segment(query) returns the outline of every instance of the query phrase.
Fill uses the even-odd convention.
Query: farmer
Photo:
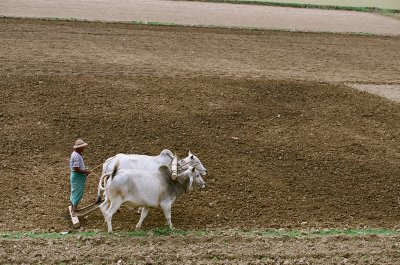
[[[70,162],[70,167],[71,173],[70,178],[71,190],[70,201],[72,205],[72,211],[73,215],[76,215],[78,211],[78,205],[83,196],[84,191],[85,187],[86,177],[92,172],[86,169],[82,156],[85,148],[88,144],[81,139],[77,139],[73,148],[74,150],[71,155]]]

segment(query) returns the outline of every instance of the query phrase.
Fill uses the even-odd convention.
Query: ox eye
[[[194,158],[193,154],[191,157],[192,161]]]

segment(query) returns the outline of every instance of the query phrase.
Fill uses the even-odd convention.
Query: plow
[[[72,224],[74,228],[79,228],[80,226],[80,224],[79,217],[84,216],[96,210],[100,205],[103,201],[99,201],[101,202],[96,202],[80,209],[75,213],[73,215],[72,211],[72,207],[71,205],[68,207],[70,216],[71,218]]]

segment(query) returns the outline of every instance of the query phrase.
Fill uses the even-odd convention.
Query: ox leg
[[[109,208],[106,212],[105,214],[105,218],[107,223],[108,228],[108,232],[111,233],[112,231],[112,217],[114,213],[118,210],[122,203],[123,202],[121,198],[118,197],[112,200]]]
[[[104,218],[105,218],[105,222],[106,220],[106,212],[110,207],[110,200],[109,202],[108,197],[99,207],[102,213]]]
[[[170,229],[173,229],[173,227],[171,219],[171,207],[172,207],[171,203],[165,203],[160,205],[163,210],[165,217],[167,221],[167,223]]]
[[[141,207],[141,214],[139,222],[136,225],[136,229],[140,229],[144,220],[146,217],[149,211],[149,208],[147,207]]]
[[[106,221],[106,212],[110,207],[110,202],[111,202],[108,195],[107,191],[104,191],[103,195],[104,199],[103,203],[99,206],[100,209],[102,213],[104,218],[105,218],[105,223]]]

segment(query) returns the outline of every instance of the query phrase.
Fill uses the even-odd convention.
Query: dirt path
[[[359,32],[389,35],[400,35],[400,21],[392,18],[373,14],[356,12],[290,8],[263,6],[241,5],[207,3],[191,2],[180,2],[160,0],[141,0],[133,1],[129,0],[117,1],[104,0],[96,1],[84,1],[74,0],[68,1],[56,0],[52,1],[38,0],[31,1],[13,0],[1,0],[0,5],[0,15],[7,16],[30,17],[75,18],[80,19],[110,21],[153,21],[167,23],[173,23],[185,25],[216,25],[242,27],[253,27],[299,31],[336,32]]]
[[[385,0],[381,1],[369,0],[267,0],[264,2],[286,3],[304,4],[325,5],[337,6],[356,7],[372,7],[386,9],[400,9],[400,3],[396,0]]]
[[[359,90],[368,92],[374,94],[375,94],[393,101],[400,103],[400,85],[386,85],[366,84],[350,84],[348,85],[352,87]]]

